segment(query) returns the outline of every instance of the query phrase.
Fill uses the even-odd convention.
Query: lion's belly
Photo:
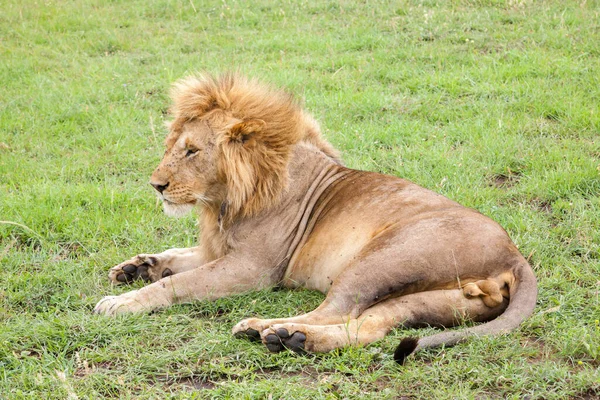
[[[373,229],[365,226],[353,226],[348,230],[344,229],[330,230],[324,226],[312,232],[305,244],[295,253],[291,259],[283,279],[283,285],[287,287],[304,287],[326,293],[335,279],[373,237]]]
[[[307,226],[314,226],[292,255],[282,283],[289,287],[304,287],[327,292],[335,279],[345,268],[351,264],[374,238],[391,227],[397,232],[404,224],[410,224],[416,218],[432,210],[460,206],[444,197],[404,180],[379,174],[355,171],[340,180],[323,194],[315,206],[311,221]]]

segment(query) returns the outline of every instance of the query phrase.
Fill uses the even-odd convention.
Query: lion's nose
[[[169,186],[169,183],[163,184],[154,183],[150,182],[150,183],[158,192],[162,194],[165,189]]]

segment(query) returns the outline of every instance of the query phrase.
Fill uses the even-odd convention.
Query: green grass
[[[132,1],[68,0],[28,2],[2,1],[0,20],[0,253],[0,398],[303,398],[497,398],[590,399],[600,396],[600,103],[600,5],[598,1],[375,1],[204,1],[192,0]],[[268,353],[263,346],[232,338],[229,330],[240,318],[289,316],[313,309],[324,297],[308,291],[263,291],[218,301],[179,306],[152,314],[108,318],[92,315],[92,306],[103,296],[128,290],[110,287],[106,278],[107,268],[138,253],[193,245],[197,235],[194,219],[173,220],[163,216],[146,181],[162,153],[169,84],[189,73],[204,69],[215,72],[234,68],[288,88],[299,96],[321,122],[327,138],[342,151],[348,166],[402,176],[483,212],[503,224],[533,266],[540,281],[537,312],[517,331],[503,337],[478,339],[447,349],[421,353],[399,368],[389,356],[401,337],[411,334],[426,335],[434,330],[396,331],[377,344],[313,357]]]

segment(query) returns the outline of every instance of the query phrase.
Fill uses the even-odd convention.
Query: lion
[[[275,286],[314,289],[327,295],[317,309],[297,317],[269,319],[247,318],[233,327],[233,335],[263,342],[269,351],[324,352],[350,345],[365,345],[381,339],[395,327],[452,327],[468,321],[485,323],[455,331],[446,331],[426,337],[402,339],[394,357],[400,364],[415,350],[459,343],[471,336],[498,334],[513,330],[534,311],[538,287],[532,269],[503,228],[484,215],[402,178],[345,168],[336,149],[324,139],[314,118],[288,93],[232,72],[221,76],[195,75],[179,81],[172,87],[172,119],[165,142],[166,152],[150,180],[168,215],[178,216],[197,209],[201,228],[198,247],[176,248],[156,254],[140,254],[110,269],[109,278],[115,285],[142,279],[153,283],[118,296],[106,296],[95,306],[95,313],[112,315],[129,312],[146,312],[178,303],[214,299]]]

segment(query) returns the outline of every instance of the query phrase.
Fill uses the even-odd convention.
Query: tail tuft
[[[394,359],[399,365],[403,365],[405,361],[406,357],[407,357],[416,349],[418,342],[419,338],[410,337],[402,339],[400,343],[396,349],[394,353]]]

